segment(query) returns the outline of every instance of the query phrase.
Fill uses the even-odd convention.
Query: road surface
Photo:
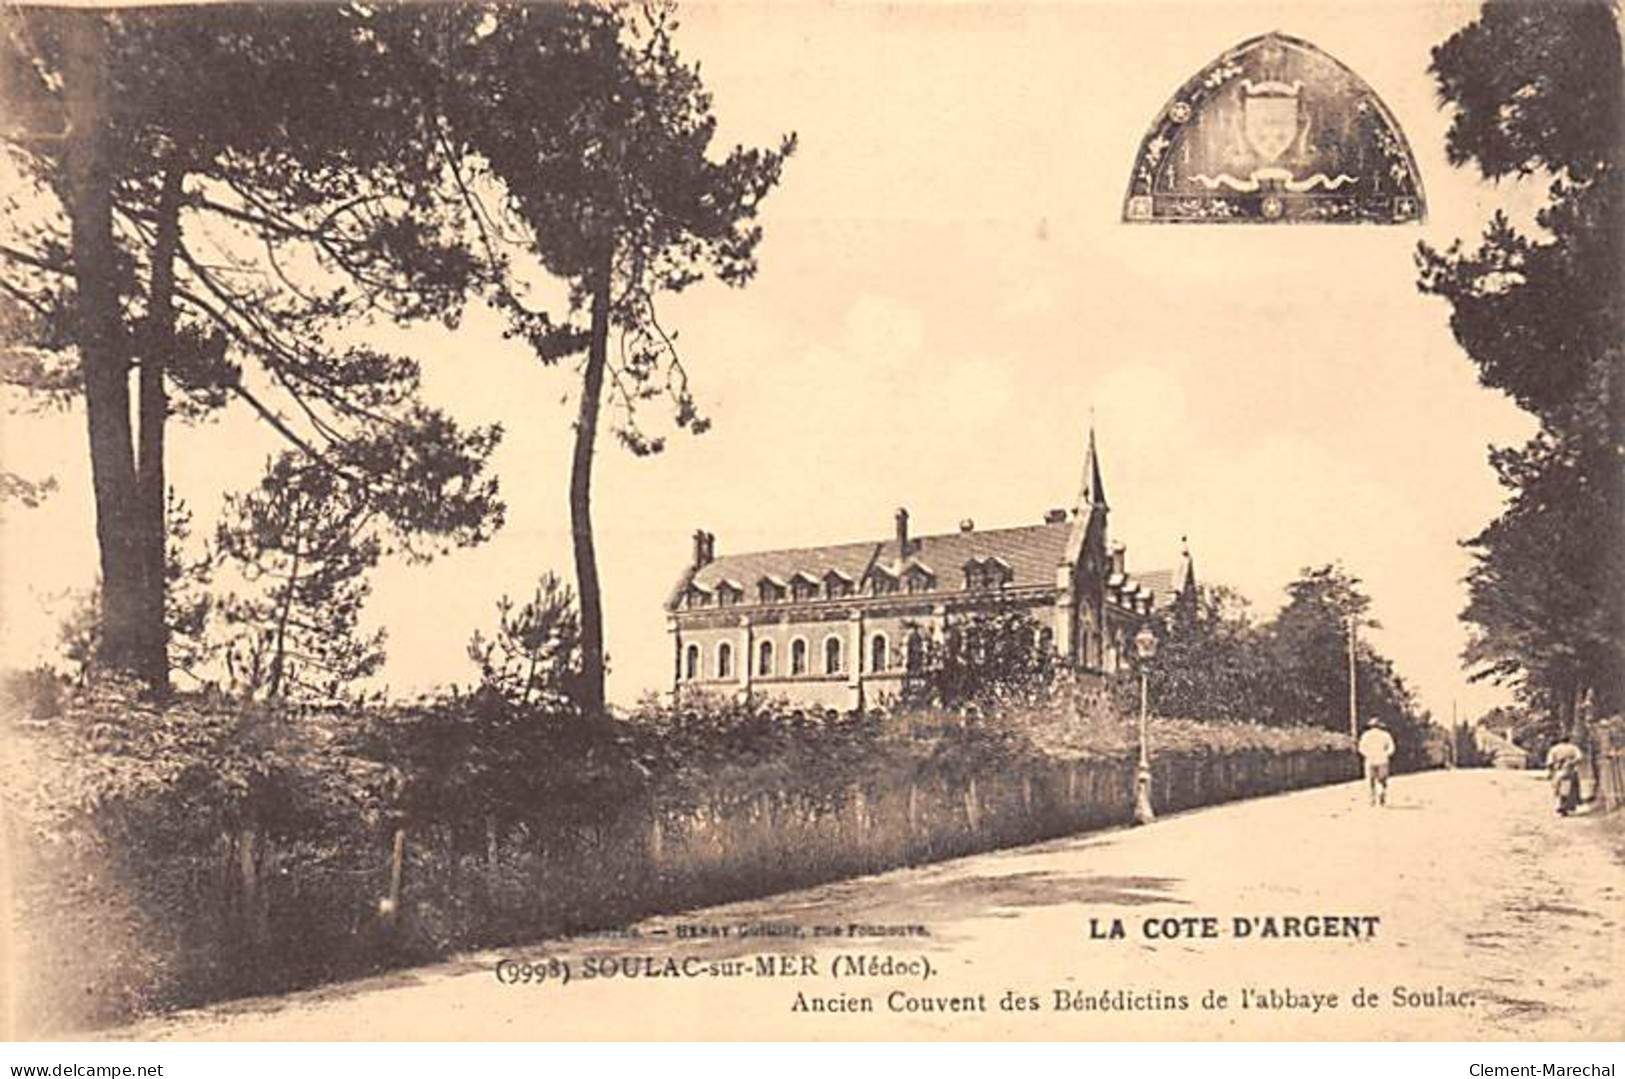
[[[707,1038],[1450,1039],[1618,1039],[1625,1035],[1625,820],[1555,817],[1542,777],[1529,773],[1466,771],[1398,777],[1387,808],[1372,808],[1351,784],[1186,813],[1143,828],[1100,833],[644,922],[624,936],[552,942],[469,956],[443,964],[280,997],[229,1003],[111,1033],[145,1039],[677,1039]]]

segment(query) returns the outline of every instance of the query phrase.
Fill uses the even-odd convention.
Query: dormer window
[[[904,573],[904,583],[907,593],[915,594],[927,591],[933,588],[935,583],[934,578],[930,571],[919,565],[913,565]]]
[[[817,580],[804,573],[798,573],[791,579],[791,594],[793,599],[798,602],[803,602],[818,598],[819,586]]]
[[[996,556],[970,559],[964,566],[966,590],[987,590],[1001,588],[1008,584],[1013,577],[1013,573],[1008,564]]]
[[[701,585],[690,585],[686,595],[685,604],[688,608],[701,608],[710,606],[712,599],[711,593]]]
[[[870,594],[875,596],[895,594],[899,591],[900,585],[899,579],[881,567],[875,567],[867,579],[867,584]]]
[[[850,596],[855,589],[852,580],[845,575],[835,570],[830,570],[823,579],[825,596],[832,599]]]
[[[758,585],[759,601],[764,604],[783,602],[786,595],[786,590],[783,584],[772,578],[763,578]]]
[[[717,602],[719,606],[734,606],[742,602],[744,593],[742,588],[730,581],[723,581],[718,584],[716,591]]]

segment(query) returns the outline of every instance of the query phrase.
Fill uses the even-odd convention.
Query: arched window
[[[757,674],[761,677],[771,677],[774,673],[774,655],[773,642],[769,640],[762,640],[758,648],[758,663]]]
[[[829,636],[824,643],[824,673],[830,675],[841,673],[842,651],[840,638],[835,636]]]
[[[790,655],[790,674],[794,676],[805,675],[807,671],[807,642],[801,638],[797,638],[791,642]]]
[[[717,678],[726,679],[732,676],[732,645],[727,641],[719,643],[717,650]]]
[[[871,638],[869,668],[871,672],[885,672],[888,667],[888,640],[884,634],[878,633]]]
[[[925,651],[925,644],[924,639],[918,631],[911,631],[907,640],[906,651],[906,669],[911,673],[918,673],[924,665]]]
[[[685,648],[684,669],[684,677],[689,680],[697,679],[700,674],[700,649],[698,645],[691,643]]]

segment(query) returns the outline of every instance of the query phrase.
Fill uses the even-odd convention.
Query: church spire
[[[1087,515],[1093,508],[1108,509],[1097,449],[1093,423],[1091,422],[1088,435],[1087,453],[1076,511],[1081,515]]]
[[[1188,592],[1194,593],[1196,585],[1194,563],[1188,544],[1188,537],[1181,536],[1181,555],[1174,585],[1174,592],[1181,597]]]

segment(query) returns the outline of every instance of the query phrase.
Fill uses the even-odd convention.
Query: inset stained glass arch
[[[1241,42],[1199,71],[1164,105],[1139,146],[1125,199],[1123,220],[1134,223],[1410,223],[1425,220],[1426,205],[1420,176],[1406,138],[1386,105],[1356,73],[1309,42],[1273,32]]]

